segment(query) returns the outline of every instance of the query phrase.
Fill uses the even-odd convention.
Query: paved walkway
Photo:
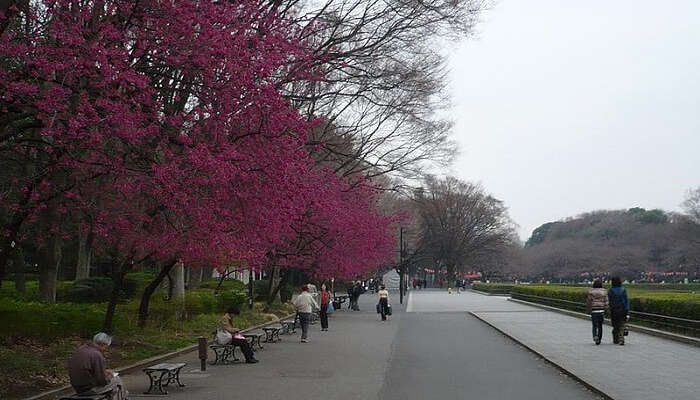
[[[374,305],[368,302],[370,296],[361,296],[363,312],[337,311],[330,317],[329,332],[320,332],[320,323],[310,326],[309,343],[300,343],[300,328],[295,335],[281,335],[282,341],[269,344],[263,343],[265,349],[256,353],[259,363],[208,366],[206,373],[199,372],[199,361],[196,353],[191,353],[167,362],[184,362],[188,364],[183,371],[182,381],[188,386],[169,390],[168,400],[208,400],[252,399],[281,400],[311,400],[315,399],[332,400],[377,399],[377,395],[382,389],[385,371],[389,361],[393,342],[398,326],[396,322],[384,324],[377,322],[376,313],[369,314]],[[142,398],[148,382],[143,374],[124,376],[124,380],[131,393],[131,398]]]
[[[369,293],[360,298],[361,312],[338,311],[330,318],[330,332],[321,332],[318,324],[312,327],[309,344],[299,343],[299,336],[283,336],[283,342],[268,345],[256,355],[261,362],[253,365],[241,364],[208,367],[206,372],[199,372],[196,353],[187,354],[172,361],[188,362],[181,378],[187,387],[170,389],[169,400],[199,399],[214,400],[235,398],[248,399],[311,400],[373,400],[473,399],[486,400],[539,400],[551,398],[579,400],[596,399],[596,395],[543,360],[468,314],[462,309],[446,313],[404,313],[398,302],[398,293],[393,293],[392,303],[395,313],[388,322],[381,322],[373,309],[377,298]],[[122,377],[136,400],[145,396],[140,394],[147,388],[147,379],[142,372]],[[417,309],[434,300],[448,304],[455,299],[445,297],[440,291],[428,296],[417,296],[412,306]]]
[[[700,348],[648,335],[633,332],[627,337],[625,346],[613,345],[610,326],[604,326],[603,344],[596,346],[592,343],[590,322],[577,318],[509,301],[503,297],[482,295],[471,292],[449,295],[445,292],[427,292],[413,292],[413,298],[409,304],[409,311],[438,312],[463,310],[472,312],[480,318],[507,334],[616,400],[633,399],[700,399]]]

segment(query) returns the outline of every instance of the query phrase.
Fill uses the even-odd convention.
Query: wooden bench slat
[[[152,366],[145,368],[148,370],[173,370],[184,367],[187,364],[183,363],[163,363]]]

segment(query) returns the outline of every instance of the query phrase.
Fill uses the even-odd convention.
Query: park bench
[[[258,332],[250,332],[246,333],[242,333],[242,336],[246,338],[250,345],[252,350],[256,352],[256,347],[259,349],[264,349],[261,343],[261,338],[266,335],[264,334],[266,333]]]
[[[268,326],[266,327],[262,327],[261,329],[265,332],[266,338],[265,337],[265,342],[269,343],[270,342],[274,342],[278,340],[281,341],[280,332],[282,330],[282,326]]]
[[[336,310],[340,310],[343,303],[344,303],[348,300],[349,296],[347,295],[338,295],[333,297],[333,305],[335,309]]]
[[[143,394],[152,394],[167,395],[168,393],[163,389],[173,382],[176,382],[180,388],[186,386],[180,382],[179,378],[181,369],[187,364],[185,363],[161,363],[144,369],[143,371],[148,375],[150,382],[149,389]]]
[[[109,389],[104,392],[96,394],[84,394],[86,395],[75,394],[68,396],[61,397],[59,400],[112,400],[113,396],[113,389]]]
[[[238,361],[238,359],[235,355],[235,348],[238,346],[232,343],[227,344],[223,344],[213,343],[208,347],[213,351],[215,355],[215,360],[209,364],[215,365],[218,364],[229,364],[233,362]]]
[[[286,320],[280,322],[283,328],[283,334],[288,334],[295,333],[296,331],[296,320]]]

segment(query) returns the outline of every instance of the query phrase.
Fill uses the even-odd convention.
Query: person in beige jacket
[[[305,284],[302,288],[302,293],[294,299],[293,304],[296,310],[301,326],[302,330],[301,343],[308,343],[308,328],[311,318],[312,312],[320,308],[309,292],[309,287]]]
[[[222,316],[219,322],[219,328],[230,334],[231,340],[227,343],[220,343],[223,344],[232,344],[239,347],[244,355],[246,362],[250,364],[260,362],[254,357],[254,353],[252,347],[241,333],[239,328],[235,327],[233,323],[233,320],[240,312],[237,307],[230,307],[227,312],[227,313]]]
[[[608,296],[607,292],[603,287],[601,279],[596,279],[593,284],[593,288],[589,292],[587,298],[587,311],[591,314],[593,339],[596,345],[601,344],[602,334],[602,327],[605,313],[609,306]]]

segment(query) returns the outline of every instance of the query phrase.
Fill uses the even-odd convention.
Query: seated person
[[[68,362],[67,367],[71,384],[75,390],[77,394],[84,395],[101,394],[112,390],[112,399],[116,399],[120,400],[127,399],[128,393],[124,387],[121,380],[114,371],[107,369],[105,359],[103,354],[111,344],[112,338],[107,333],[100,332],[95,335],[92,341],[84,344],[78,348],[73,356]]]
[[[235,307],[230,307],[225,315],[220,319],[220,328],[231,334],[232,338],[231,343],[240,347],[245,357],[247,363],[256,363],[260,360],[255,359],[252,349],[248,342],[240,333],[240,329],[233,327],[233,318],[241,312]]]

